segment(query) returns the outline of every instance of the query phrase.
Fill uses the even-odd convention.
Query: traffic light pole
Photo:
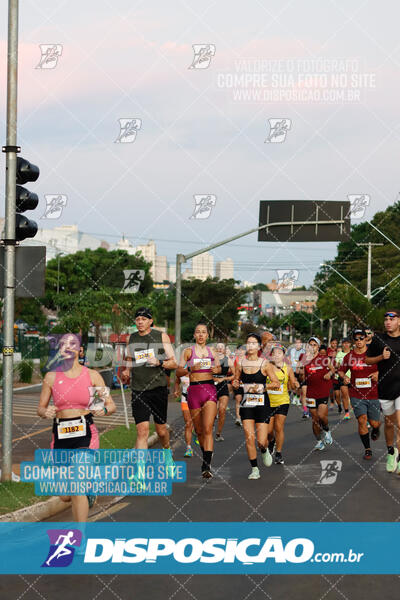
[[[1,481],[10,481],[12,476],[12,416],[14,327],[15,273],[16,199],[17,147],[17,90],[18,68],[18,0],[9,0],[8,9],[8,45],[7,68],[7,120],[6,147],[2,149],[6,154],[6,178],[4,242],[5,246],[4,299],[3,328],[3,383],[2,412],[2,460]]]

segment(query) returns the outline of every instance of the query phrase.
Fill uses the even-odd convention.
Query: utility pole
[[[12,415],[14,331],[15,275],[16,213],[16,193],[17,153],[19,149],[17,145],[17,92],[18,70],[18,0],[9,0],[8,7],[8,40],[7,63],[7,115],[6,146],[2,148],[6,155],[6,171],[4,249],[5,254],[4,261],[5,266],[4,281],[3,366],[2,431],[3,435],[2,444],[3,448],[1,481],[10,481],[12,476]]]
[[[371,273],[372,251],[372,246],[381,246],[384,244],[382,243],[375,243],[369,242],[367,243],[359,243],[356,245],[361,246],[368,246],[368,250],[367,273],[367,290],[366,297],[369,301],[372,297],[371,292]]]

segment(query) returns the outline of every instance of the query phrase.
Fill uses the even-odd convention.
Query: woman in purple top
[[[213,448],[213,427],[217,411],[217,401],[216,388],[212,377],[221,371],[219,360],[214,350],[206,345],[208,337],[208,329],[206,324],[200,323],[196,327],[194,332],[195,344],[182,353],[177,373],[179,377],[189,375],[190,381],[187,400],[195,430],[199,440],[203,455],[202,474],[204,478],[212,478],[211,463]]]

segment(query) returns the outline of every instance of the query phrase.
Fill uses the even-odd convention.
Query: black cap
[[[342,339],[342,343],[346,342],[351,343],[351,342],[350,338],[346,337]]]
[[[353,339],[358,335],[360,335],[365,336],[366,334],[364,329],[358,328],[353,330],[352,335]]]
[[[152,316],[151,310],[149,308],[143,307],[141,307],[137,309],[135,315],[135,319],[140,316],[146,317],[146,318],[150,319],[154,318]]]

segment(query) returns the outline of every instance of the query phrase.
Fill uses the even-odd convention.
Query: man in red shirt
[[[368,430],[367,421],[371,424],[372,430],[371,437],[374,442],[379,438],[380,416],[380,407],[377,384],[378,378],[378,371],[376,365],[367,365],[365,359],[367,348],[365,331],[357,328],[353,333],[353,339],[355,342],[355,348],[348,353],[344,358],[338,372],[345,384],[350,384],[349,392],[351,404],[358,422],[358,431],[365,450],[364,459],[369,460],[372,458],[372,452],[370,446],[370,438]],[[349,369],[351,373],[350,378],[345,375]]]
[[[326,445],[331,445],[333,441],[328,422],[328,404],[329,396],[332,385],[332,378],[335,371],[329,356],[319,354],[320,340],[316,337],[310,337],[308,344],[313,354],[313,358],[304,365],[304,377],[306,388],[306,403],[312,417],[312,424],[313,432],[317,440],[314,450],[324,450]]]

